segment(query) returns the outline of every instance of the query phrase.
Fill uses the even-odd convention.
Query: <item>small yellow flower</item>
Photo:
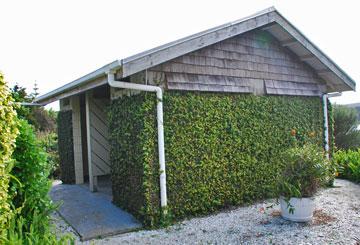
[[[309,133],[309,137],[313,138],[314,136],[315,138],[316,133],[313,131]]]
[[[335,172],[335,176],[338,177],[339,175],[339,173],[337,172]]]

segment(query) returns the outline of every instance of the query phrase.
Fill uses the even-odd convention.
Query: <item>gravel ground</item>
[[[241,207],[230,211],[226,211],[210,216],[190,219],[177,224],[165,229],[154,230],[148,231],[144,230],[86,242],[80,242],[77,236],[76,244],[347,244],[356,245],[355,237],[360,238],[360,186],[345,180],[336,180],[334,188],[326,189],[320,192],[316,198],[316,209],[314,218],[311,223],[293,223],[282,219],[279,215],[279,207],[275,206],[271,209],[266,209],[265,212],[261,212],[263,208],[273,203],[273,200],[269,200],[245,207]],[[69,232],[76,234],[59,216],[55,214],[56,221],[55,222],[56,228],[60,233]]]

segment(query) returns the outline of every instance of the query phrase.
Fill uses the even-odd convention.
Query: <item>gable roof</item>
[[[116,60],[76,80],[50,92],[37,98],[35,102],[46,104],[95,87],[105,84],[106,80],[98,81],[97,78],[104,76],[108,70],[119,70],[121,78],[127,77],[139,72],[186,54],[224,40],[258,28],[267,31],[280,41],[282,46],[286,47],[298,56],[300,60],[308,64],[326,83],[328,88],[326,92],[337,92],[355,90],[355,82],[338,66],[304,35],[278,12],[274,7],[271,7],[248,17],[197,33],[192,35],[160,46],[146,51],[120,60]]]

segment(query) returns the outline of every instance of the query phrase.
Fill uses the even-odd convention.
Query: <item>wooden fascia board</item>
[[[350,90],[355,90],[355,82],[342,71],[338,66],[317,47],[312,43],[297,29],[291,24],[282,16],[277,12],[275,16],[275,21],[283,28],[295,39],[301,44],[327,67],[347,85]]]

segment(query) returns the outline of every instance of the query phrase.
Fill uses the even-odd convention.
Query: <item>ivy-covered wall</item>
[[[67,110],[65,111],[59,111],[58,116],[58,120],[57,124],[58,130],[58,146],[59,150],[60,170],[60,177],[64,184],[75,184],[75,177],[74,154],[73,140],[72,121],[72,110]]]
[[[320,97],[260,96],[237,94],[227,94],[172,92],[166,91],[164,99],[164,116],[166,167],[169,213],[177,219],[200,214],[205,214],[228,206],[249,203],[262,198],[272,197],[272,188],[282,168],[279,158],[280,152],[291,145],[293,131],[302,138],[310,136],[319,144],[323,144],[323,122],[322,103]],[[156,97],[152,94],[142,93],[131,97],[122,97],[111,102],[110,110],[111,158],[114,202],[134,214],[150,227],[159,224],[159,188],[156,128]]]

